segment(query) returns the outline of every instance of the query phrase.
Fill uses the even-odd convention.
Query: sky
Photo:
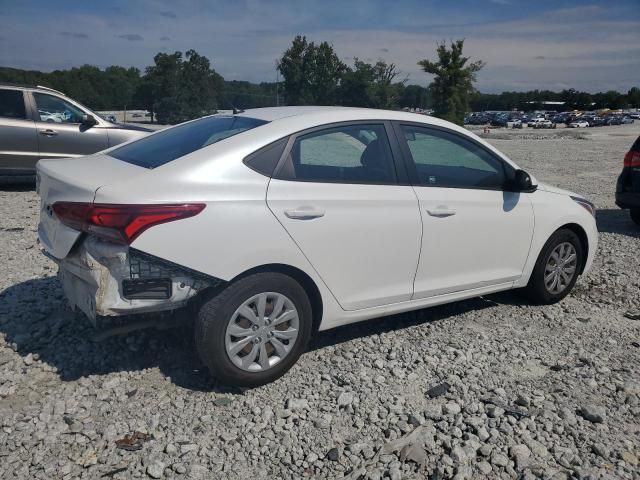
[[[640,86],[640,0],[458,0],[454,1],[408,0],[225,0],[103,0],[99,2],[56,0],[0,0],[0,66],[50,71],[88,64],[104,67],[111,65],[133,66],[142,69],[152,63],[155,53],[194,50],[210,59],[215,70],[228,80],[275,81],[277,60],[296,34],[306,35],[309,40],[330,42],[342,60],[351,65],[355,56],[370,63],[380,59],[395,63],[408,82],[427,86],[432,78],[421,71],[416,62],[425,58],[434,59],[437,42],[465,38],[465,52],[473,60],[484,60],[487,66],[477,75],[477,89],[488,93],[515,90],[574,88],[591,92],[611,90],[626,91],[633,86]]]

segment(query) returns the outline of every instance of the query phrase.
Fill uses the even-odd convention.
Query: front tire
[[[537,304],[550,304],[558,302],[568,295],[576,283],[583,261],[583,249],[579,238],[573,231],[566,229],[560,229],[553,233],[542,249],[537,260],[525,291],[528,298]]]
[[[640,208],[631,208],[630,211],[630,216],[633,222],[637,224],[638,225],[640,225]]]
[[[196,322],[195,335],[196,346],[201,359],[215,377],[226,384],[243,387],[254,387],[274,381],[289,370],[305,350],[311,335],[312,327],[312,310],[308,296],[300,284],[289,276],[272,271],[250,275],[234,282],[201,306]]]

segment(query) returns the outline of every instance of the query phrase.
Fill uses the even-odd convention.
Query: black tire
[[[527,287],[525,287],[524,292],[531,301],[538,304],[552,304],[560,301],[570,293],[576,282],[583,264],[583,248],[579,238],[574,232],[568,229],[559,229],[551,235],[543,247],[539,255],[528,283]],[[576,269],[571,280],[564,290],[558,293],[551,293],[545,285],[544,280],[545,268],[550,256],[554,249],[563,242],[568,242],[573,246],[576,252]]]
[[[640,208],[631,208],[630,211],[630,216],[633,222],[637,224],[638,225],[640,225]]]
[[[224,384],[242,387],[256,387],[273,381],[285,374],[294,364],[305,350],[312,332],[312,308],[308,297],[302,286],[294,279],[284,274],[273,272],[265,272],[250,275],[237,280],[202,305],[199,310],[194,331],[197,351],[203,363],[208,367],[212,374]],[[241,369],[233,363],[226,352],[225,343],[226,328],[236,309],[253,296],[264,292],[273,292],[285,295],[294,305],[298,313],[299,323],[299,332],[292,350],[278,363],[263,371],[251,372]]]

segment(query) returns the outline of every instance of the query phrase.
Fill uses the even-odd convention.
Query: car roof
[[[249,109],[235,115],[262,120],[282,125],[287,124],[294,124],[310,126],[327,124],[346,121],[387,120],[393,120],[424,123],[449,128],[462,130],[461,128],[438,118],[423,114],[400,111],[352,107],[330,106],[284,106]]]
[[[40,90],[44,92],[51,92],[67,97],[64,93],[49,87],[39,85],[23,84],[14,83],[6,82],[0,82],[0,88],[14,89],[27,90],[25,89],[32,90]]]

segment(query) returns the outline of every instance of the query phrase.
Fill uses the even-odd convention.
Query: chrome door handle
[[[284,212],[287,217],[291,219],[295,219],[308,220],[316,218],[323,217],[325,214],[324,210],[320,209],[304,207],[297,207],[299,208],[285,210]]]
[[[55,136],[59,134],[56,131],[49,129],[45,130],[41,130],[40,132],[42,135],[49,136]]]
[[[437,208],[431,209],[427,209],[427,213],[431,216],[440,218],[444,218],[452,216],[456,214],[455,210],[451,210],[446,208],[439,207]]]

